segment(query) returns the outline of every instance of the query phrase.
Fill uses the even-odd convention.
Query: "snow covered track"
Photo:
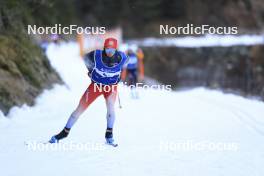
[[[264,103],[254,100],[250,100],[230,94],[224,94],[220,92],[199,88],[187,91],[175,92],[170,92],[154,90],[140,90],[140,99],[136,100],[131,99],[124,86],[120,94],[123,109],[116,108],[117,117],[114,134],[119,146],[115,148],[104,145],[105,119],[105,100],[101,97],[86,111],[73,128],[69,137],[60,144],[48,145],[47,150],[42,146],[36,150],[29,149],[24,143],[45,141],[63,128],[69,115],[76,106],[80,97],[89,83],[86,69],[78,55],[78,47],[76,43],[64,43],[60,45],[50,45],[47,52],[52,65],[60,74],[67,85],[55,85],[53,89],[45,92],[38,97],[36,106],[32,107],[13,108],[7,118],[0,114],[0,155],[1,175],[11,176],[24,175],[40,176],[55,175],[73,176],[102,175],[119,176],[128,175],[147,176],[174,175],[189,176],[197,175],[206,176],[212,176],[225,175],[230,176],[262,176],[264,172],[263,166],[264,160]],[[88,150],[77,148],[78,144],[88,144]],[[214,148],[218,143],[228,147],[226,148]],[[70,149],[58,148],[64,146],[75,145]],[[211,146],[200,147],[209,143]],[[58,149],[51,148],[57,145]]]

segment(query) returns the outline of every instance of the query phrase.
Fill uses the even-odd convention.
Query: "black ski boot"
[[[66,126],[59,134],[52,136],[52,137],[49,141],[49,143],[58,143],[59,141],[60,140],[67,137],[70,131],[70,128],[66,128]]]

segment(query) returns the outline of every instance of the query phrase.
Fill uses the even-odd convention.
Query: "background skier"
[[[122,80],[124,81],[128,80],[128,85],[131,86],[131,94],[132,98],[138,98],[138,94],[136,90],[135,89],[136,83],[140,82],[144,80],[144,66],[143,61],[144,55],[142,49],[138,48],[136,52],[135,53],[132,49],[128,49],[127,54],[129,58],[129,60],[127,66],[122,72]]]

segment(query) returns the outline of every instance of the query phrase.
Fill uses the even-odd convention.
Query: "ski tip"
[[[113,147],[118,147],[118,144],[112,144]]]
[[[106,144],[114,147],[118,147],[118,144],[112,143],[106,143]]]

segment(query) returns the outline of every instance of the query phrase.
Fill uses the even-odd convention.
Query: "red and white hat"
[[[113,48],[117,49],[117,40],[114,38],[107,38],[106,40],[105,38],[104,47],[105,48]]]

